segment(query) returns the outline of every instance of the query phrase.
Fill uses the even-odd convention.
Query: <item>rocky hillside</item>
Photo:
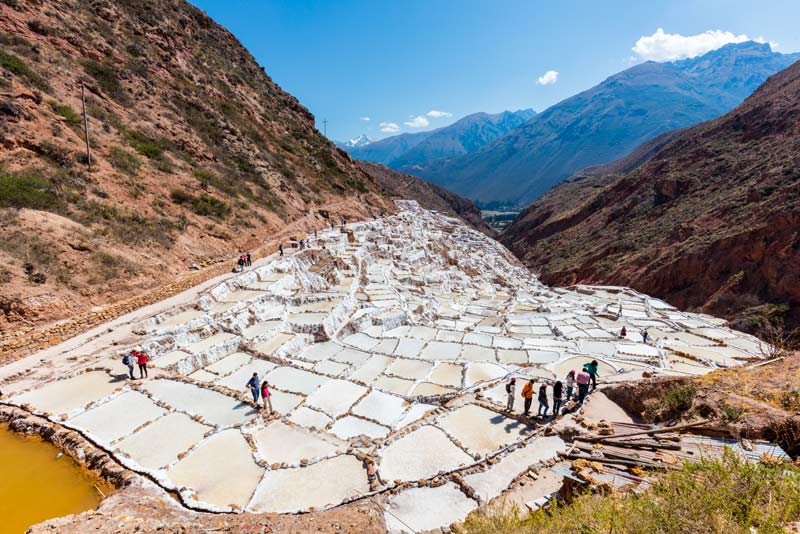
[[[688,129],[657,151],[644,165],[622,175],[597,175],[561,184],[521,213],[518,219],[506,230],[501,240],[530,267],[541,272],[545,282],[564,285],[580,282],[628,285],[665,299],[675,305],[740,319],[738,326],[747,327],[752,320],[763,315],[784,315],[791,326],[800,324],[800,108],[800,61],[769,79],[739,107],[720,118]]]
[[[367,173],[382,189],[388,195],[404,199],[416,200],[422,207],[460,218],[477,230],[491,237],[496,236],[496,231],[483,220],[480,209],[469,200],[459,196],[439,186],[427,182],[415,176],[395,171],[379,164],[363,161],[357,161],[359,167]]]
[[[0,5],[0,305],[0,333],[72,315],[172,281],[191,267],[229,259],[241,248],[254,249],[294,220],[298,230],[393,209],[369,177],[314,129],[314,118],[296,99],[279,88],[234,37],[199,10],[181,0],[4,0]],[[92,165],[87,160],[81,112],[81,81],[85,83]]]
[[[514,203],[524,207],[579,169],[616,160],[643,143],[663,133],[718,117],[740,103],[771,75],[778,72],[800,58],[800,54],[783,54],[772,52],[769,45],[750,42],[729,45],[696,58],[670,63],[646,62],[616,74],[594,87],[554,105],[519,127],[477,151],[464,155],[432,162],[414,169],[414,174],[469,198],[484,203]]]
[[[382,164],[394,169],[413,173],[414,169],[436,159],[450,157],[470,153],[479,149],[524,123],[536,114],[531,108],[515,111],[505,111],[497,114],[475,113],[462,118],[450,125],[426,132],[408,133],[393,136],[361,146],[346,148],[353,158]]]

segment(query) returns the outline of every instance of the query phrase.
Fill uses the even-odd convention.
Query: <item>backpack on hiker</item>
[[[128,366],[132,366],[132,359],[130,353],[126,353],[123,357],[122,362],[124,365]]]
[[[511,383],[507,383],[505,387],[507,395],[508,394],[510,394],[512,392],[511,387]]]

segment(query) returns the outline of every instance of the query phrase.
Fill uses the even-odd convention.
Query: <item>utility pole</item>
[[[88,119],[86,110],[86,106],[84,90],[84,83],[85,82],[81,81],[81,93],[83,116],[85,139],[86,148],[87,164],[88,169],[91,170],[91,162],[90,143],[89,138]]]
[[[327,136],[327,125],[328,123],[327,119],[323,119],[323,133],[326,138]]]

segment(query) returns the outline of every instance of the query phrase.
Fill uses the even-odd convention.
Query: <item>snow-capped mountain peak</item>
[[[362,134],[344,143],[345,146],[351,148],[364,146],[369,144],[373,141],[366,134]]]

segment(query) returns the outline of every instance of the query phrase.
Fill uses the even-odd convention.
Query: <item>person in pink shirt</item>
[[[576,381],[578,386],[578,390],[579,402],[582,404],[585,398],[588,393],[589,386],[591,379],[590,375],[585,369],[581,369],[581,371],[577,374]]]

